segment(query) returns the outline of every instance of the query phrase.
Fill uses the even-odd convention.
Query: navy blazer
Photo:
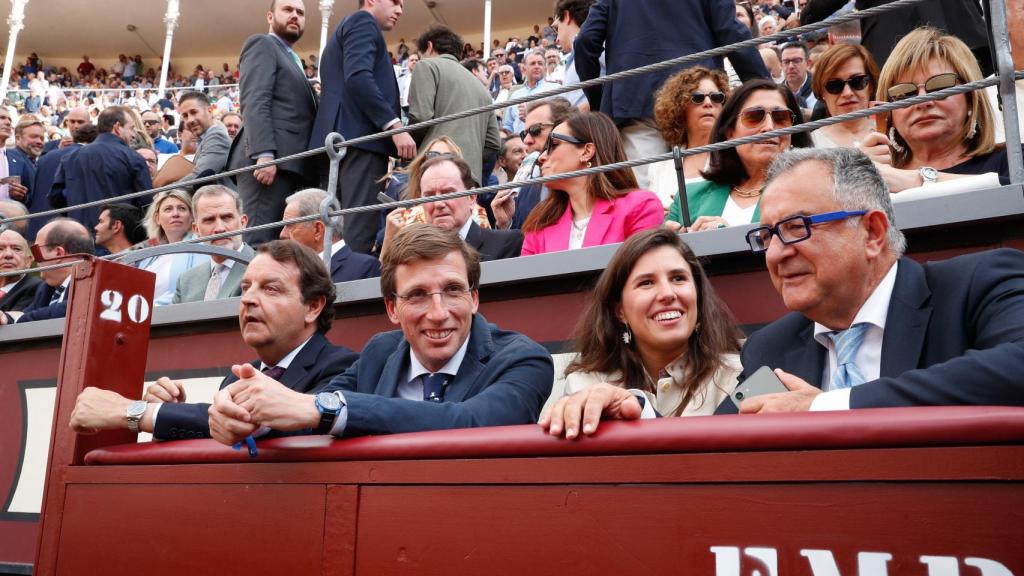
[[[1024,405],[1024,284],[1024,251],[999,249],[923,264],[901,257],[884,330],[879,379],[851,388],[850,408],[938,405]],[[780,368],[821,388],[827,350],[813,339],[813,322],[800,314],[791,313],[752,334],[744,345],[741,358],[744,369],[739,382],[763,365]],[[721,404],[717,413],[735,413],[731,400]]]
[[[321,99],[309,142],[310,148],[323,147],[327,133],[338,132],[348,140],[381,132],[386,124],[401,118],[398,84],[381,29],[371,14],[361,9],[343,19],[326,45],[320,62],[321,86]],[[358,148],[389,156],[398,156],[392,139],[386,138],[358,145]]]
[[[464,241],[480,254],[481,261],[489,261],[516,257],[520,255],[524,238],[523,233],[518,230],[494,230],[482,228],[473,221]]]
[[[38,277],[25,275],[17,284],[14,289],[6,293],[0,300],[0,311],[4,312],[17,311],[22,311],[33,303],[36,297],[36,292],[41,281]]]
[[[31,304],[23,309],[23,314],[17,319],[17,323],[21,323],[40,320],[44,320],[56,318],[62,318],[66,315],[67,301],[67,293],[63,300],[51,305],[50,301],[56,288],[54,288],[44,282],[39,282],[36,289],[34,298]]]
[[[75,150],[80,149],[84,144],[73,144],[64,148],[58,148],[41,156],[37,164],[35,180],[35,185],[30,195],[29,210],[32,214],[48,210],[52,208],[49,196],[55,177],[63,159]],[[29,221],[29,230],[30,242],[34,241],[35,235],[50,219],[46,218],[36,218]]]
[[[312,393],[329,383],[332,378],[348,369],[359,356],[347,348],[331,344],[322,333],[316,332],[308,343],[296,356],[280,379],[281,383],[293,390],[304,393]],[[160,408],[155,422],[154,437],[162,440],[210,437],[208,412],[210,405],[205,403],[163,403]],[[220,387],[223,388],[237,379],[232,372],[223,380]],[[250,363],[259,370],[263,365],[258,359]]]
[[[482,315],[476,314],[473,319],[466,355],[453,381],[447,385],[443,404],[398,398],[398,386],[408,375],[410,346],[400,330],[378,334],[366,344],[359,360],[325,387],[324,391],[341,390],[348,408],[344,436],[399,433],[432,430],[535,423],[551,390],[553,381],[553,366],[551,356],[544,348],[521,334],[502,330],[486,321]]]
[[[364,254],[353,252],[347,244],[340,250],[331,255],[331,280],[336,283],[355,280],[378,277],[380,276],[380,262],[375,258]]]
[[[600,58],[603,52],[606,58],[606,74],[610,74],[734,43],[751,38],[750,30],[735,18],[735,4],[733,0],[643,0],[643,9],[637,9],[637,0],[597,0],[592,6],[574,44],[575,66],[581,81],[596,78],[600,75]],[[685,67],[681,66],[591,88],[584,90],[593,109],[606,113],[620,124],[628,120],[653,118],[653,105],[656,92],[668,77]],[[729,58],[737,73],[743,81],[757,77],[769,78],[769,74],[758,52],[753,47],[730,53]],[[722,58],[710,58],[687,65],[723,69]]]
[[[21,185],[29,188],[26,197],[22,202],[31,214],[51,208],[45,198],[46,191],[43,192],[44,200],[42,207],[36,207],[34,203],[38,194],[35,193],[36,189],[37,168],[36,163],[31,160],[26,153],[15,146],[6,150],[9,175],[21,177]],[[28,229],[26,235],[26,239],[30,244],[34,242],[35,236],[45,223],[38,219],[28,220]]]

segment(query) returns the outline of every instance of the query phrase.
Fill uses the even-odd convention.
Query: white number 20
[[[100,319],[121,323],[123,319],[121,307],[124,301],[123,295],[120,292],[112,290],[106,290],[101,293],[101,302],[103,309],[100,315]],[[149,318],[150,310],[150,305],[147,299],[137,294],[129,297],[126,308],[129,320],[138,324],[144,323]]]

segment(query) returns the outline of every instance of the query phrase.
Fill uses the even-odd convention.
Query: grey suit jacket
[[[306,151],[317,110],[318,100],[304,74],[291,58],[285,45],[271,34],[258,34],[247,39],[240,55],[240,107],[246,122],[231,145],[229,166],[233,169],[253,165],[257,155],[268,153],[278,158]],[[315,176],[314,169],[307,158],[284,163],[278,168],[306,178]]]
[[[213,270],[212,261],[208,260],[183,272],[179,277],[172,303],[179,303],[203,301]],[[240,283],[247,267],[246,265],[236,261],[232,265],[225,282],[221,285],[218,295],[219,299],[236,297],[241,295]],[[255,251],[247,245],[243,244],[240,251],[244,258],[249,262],[255,255]]]
[[[192,172],[178,182],[184,183],[197,178],[205,174],[207,176],[225,171],[227,166],[228,156],[231,141],[224,126],[219,121],[215,121],[205,132],[202,137],[194,158],[194,168]],[[220,183],[229,184],[226,180]]]
[[[417,66],[412,76],[410,88],[409,112],[410,120],[413,124],[486,105],[492,103],[489,93],[477,78],[463,67],[453,56],[443,55],[422,60]],[[500,138],[497,121],[493,114],[480,114],[431,127],[421,136],[424,144],[441,136],[448,136],[461,148],[463,157],[471,168],[473,176],[477,183],[481,183],[484,158],[495,156],[500,147]]]

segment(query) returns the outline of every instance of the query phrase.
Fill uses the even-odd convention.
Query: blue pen
[[[239,442],[233,445],[233,449],[237,450],[241,449],[243,443],[247,446],[248,451],[250,458],[256,458],[258,455],[258,453],[255,441],[252,435],[250,435],[245,438],[243,442]]]

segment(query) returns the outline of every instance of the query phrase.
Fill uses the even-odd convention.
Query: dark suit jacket
[[[81,148],[84,144],[73,144],[64,148],[58,148],[42,155],[37,163],[35,181],[30,198],[29,213],[36,213],[52,209],[49,197],[50,191],[62,160],[74,151]],[[29,221],[29,242],[33,241],[36,234],[49,220],[48,218],[36,218]]]
[[[1024,253],[1011,249],[999,249],[921,265],[905,257],[900,260],[883,336],[880,378],[851,389],[850,408],[932,405],[1024,405],[1024,275]],[[763,365],[781,368],[820,388],[827,351],[813,339],[813,322],[798,313],[791,313],[752,334],[744,346],[741,359],[744,368],[740,381]],[[718,412],[736,412],[730,402],[724,402]]]
[[[317,108],[317,98],[304,74],[294,62],[282,41],[270,34],[249,36],[243,47],[239,63],[241,73],[239,82],[241,112],[247,120],[231,145],[229,168],[234,169],[255,164],[253,157],[262,153],[271,153],[276,159],[306,151]],[[305,180],[315,180],[315,167],[304,158],[279,165],[277,169],[288,171]]]
[[[51,209],[45,197],[46,191],[42,191],[43,203],[39,205],[36,183],[37,173],[37,166],[23,151],[15,146],[6,150],[9,175],[21,177],[21,185],[28,188],[27,197],[22,201],[30,213],[34,213]],[[28,221],[28,230],[26,236],[27,241],[31,244],[34,240],[37,232],[46,223],[37,218]]]
[[[0,300],[0,311],[6,312],[15,311],[22,311],[30,305],[35,299],[38,286],[42,281],[37,277],[25,275],[17,284],[14,289],[4,295]]]
[[[36,288],[34,297],[30,305],[23,309],[23,314],[16,320],[19,323],[57,318],[62,318],[66,315],[67,301],[67,294],[61,302],[50,305],[50,301],[54,293],[55,289],[44,282],[39,282]]]
[[[332,378],[348,369],[359,356],[347,348],[333,345],[320,333],[315,333],[308,343],[298,354],[281,377],[280,382],[293,390],[304,393],[317,391],[328,383]],[[209,437],[208,416],[209,403],[165,403],[160,407],[155,424],[154,437],[163,440]],[[221,384],[221,389],[238,379],[230,373]],[[259,359],[250,363],[259,370],[263,366]]]
[[[862,42],[879,64],[884,64],[896,43],[910,31],[926,25],[935,27],[959,38],[973,51],[985,76],[992,73],[992,60],[989,54],[989,41],[984,17],[976,0],[931,0],[860,20],[862,32]],[[848,0],[810,0],[802,5],[800,17],[801,25],[817,22],[830,16],[845,5]],[[863,10],[892,2],[893,0],[857,0],[855,5],[858,10]]]
[[[358,10],[343,20],[327,43],[320,61],[321,86],[321,100],[309,143],[310,148],[323,147],[327,133],[337,132],[350,139],[380,132],[386,124],[401,117],[397,80],[381,30],[371,14],[365,10]],[[390,156],[396,156],[397,152],[392,140],[388,138],[361,144],[358,148]]]
[[[335,283],[376,277],[380,277],[380,262],[375,258],[364,254],[353,252],[349,246],[345,245],[341,250],[332,254],[331,263],[331,278]]]
[[[398,397],[398,386],[408,375],[410,346],[400,330],[375,335],[366,345],[359,360],[325,387],[324,391],[341,390],[348,408],[345,436],[410,432],[429,430],[536,423],[540,410],[552,389],[553,369],[551,356],[543,347],[520,334],[501,330],[478,314],[474,316],[466,354],[455,378],[446,388],[444,403],[406,400]]]
[[[545,187],[541,184],[530,184],[520,188],[519,194],[516,200],[516,205],[511,224],[512,229],[521,229],[523,225],[529,216],[530,212],[541,202]]]
[[[480,253],[482,261],[486,261],[517,257],[520,255],[524,236],[520,230],[499,230],[483,229],[473,221],[464,241]]]
[[[606,73],[610,74],[734,43],[751,38],[749,29],[736,20],[734,0],[643,0],[643,9],[638,9],[636,0],[598,0],[592,6],[574,44],[575,66],[581,80],[595,79],[600,73],[599,59],[603,52],[606,58]],[[585,90],[593,109],[606,113],[620,124],[628,120],[653,118],[653,105],[656,92],[666,79],[684,67],[679,67],[607,84]],[[752,48],[731,53],[729,59],[742,80],[770,76],[758,52]],[[689,64],[723,69],[722,58],[715,58]]]

